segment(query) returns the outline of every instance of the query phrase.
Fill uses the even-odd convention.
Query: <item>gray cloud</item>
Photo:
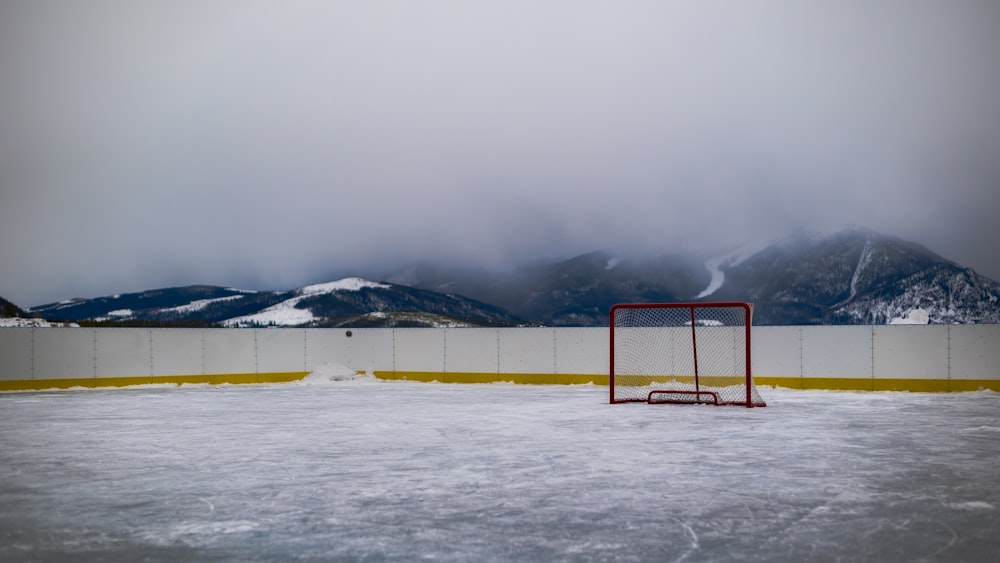
[[[1000,279],[1000,260],[991,245],[999,239],[1000,156],[1000,5],[994,2],[844,2],[828,5],[787,2],[343,2],[67,3],[24,0],[0,4],[0,294],[21,304],[187,283],[288,287],[318,281],[320,276],[435,256],[496,264],[541,256],[566,256],[605,246],[710,249],[807,226],[858,224],[916,240],[957,261]]]

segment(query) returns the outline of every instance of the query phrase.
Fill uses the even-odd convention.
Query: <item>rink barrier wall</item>
[[[273,383],[298,380],[328,363],[385,379],[466,383],[585,384],[608,385],[608,328],[468,328],[304,329],[52,328],[24,328],[0,328],[0,390],[32,390],[54,388],[173,384]],[[757,385],[807,389],[896,391],[1000,391],[1000,325],[948,325],[894,326],[814,326],[754,327],[752,335],[752,370]]]
[[[208,384],[212,385],[235,384],[279,383],[300,380],[310,372],[283,372],[281,373],[218,374],[168,376],[106,377],[84,378],[64,378],[0,381],[0,391],[14,391],[81,388],[122,387],[142,385],[165,384],[181,385],[186,384]]]

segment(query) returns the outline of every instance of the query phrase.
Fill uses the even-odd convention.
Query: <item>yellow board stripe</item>
[[[580,374],[496,373],[468,372],[425,372],[403,371],[383,371],[375,370],[374,375],[377,379],[390,380],[403,380],[427,382],[456,383],[507,383],[530,384],[589,384],[608,385],[610,377],[606,374]]]
[[[256,373],[219,374],[112,377],[50,379],[16,380],[0,381],[0,391],[13,391],[59,389],[66,389],[76,387],[94,388],[105,387],[119,387],[154,384],[210,384],[214,385],[225,384],[249,384],[290,382],[300,380],[310,373],[302,371],[300,372],[278,372]]]
[[[248,384],[289,382],[300,380],[310,373],[305,371],[290,372],[148,376],[14,380],[0,381],[0,391],[23,391],[53,389],[113,387],[154,384]],[[959,392],[985,390],[1000,391],[1000,380],[914,379],[832,378],[813,378],[756,376],[754,380],[756,385],[811,390],[942,392]],[[507,383],[545,385],[591,384],[607,386],[610,382],[607,374],[502,373],[458,372],[377,371],[373,374],[377,379],[451,383]]]
[[[927,392],[960,392],[986,390],[1000,391],[1000,380],[929,379],[901,378],[897,379],[853,378],[821,378],[775,377],[758,376],[754,378],[755,384],[796,389],[831,390],[894,391]]]
[[[987,390],[1000,391],[1000,380],[912,379],[828,378],[774,377],[758,376],[753,378],[756,385],[801,389],[824,390],[902,391],[921,392],[950,392]],[[510,382],[522,384],[584,384],[609,385],[609,376],[605,374],[537,374],[450,372],[382,371],[375,370],[374,375],[378,379],[450,383],[489,383]],[[663,378],[650,377],[650,381]]]

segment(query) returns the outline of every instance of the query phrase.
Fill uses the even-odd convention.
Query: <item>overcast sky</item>
[[[895,0],[818,2],[720,1],[318,1],[85,1],[0,0],[0,295],[25,307],[63,299],[195,283],[282,289],[433,256],[498,265],[538,257],[565,257],[607,246],[707,251],[804,227],[853,224],[908,238],[996,279],[1000,274],[1000,2]]]

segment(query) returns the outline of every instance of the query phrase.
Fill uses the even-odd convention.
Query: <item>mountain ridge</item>
[[[799,232],[774,242],[749,244],[706,258],[685,253],[634,253],[617,249],[597,250],[562,260],[539,262],[502,272],[449,263],[417,262],[385,274],[352,277],[281,291],[257,291],[215,286],[196,285],[58,302],[28,309],[23,313],[61,320],[108,323],[137,322],[182,323],[198,322],[233,327],[260,326],[606,326],[611,305],[627,302],[743,301],[753,302],[755,325],[842,324],[883,324],[915,318],[932,323],[1000,323],[1000,283],[948,260],[917,243],[858,228],[828,233]]]
[[[503,306],[515,313],[551,326],[606,326],[608,309],[618,302],[746,301],[755,303],[755,325],[828,324],[884,324],[906,317],[918,308],[927,311],[930,323],[1000,323],[1000,283],[944,258],[917,243],[862,228],[852,228],[826,233],[799,231],[775,242],[747,244],[706,259],[684,254],[639,255],[613,250],[599,251],[502,275],[506,286],[532,289],[511,294],[508,290],[492,293],[479,274],[473,281],[439,271],[423,279],[412,278],[420,267],[407,267],[412,282],[419,287],[442,287]],[[583,280],[576,284],[560,284],[556,280]]]
[[[74,299],[31,308],[32,312],[60,320],[115,324],[142,322],[173,324],[194,320],[213,325],[231,327],[257,327],[280,326],[303,327],[380,326],[518,326],[526,323],[510,313],[494,306],[457,295],[447,295],[405,286],[371,281],[354,277],[283,291],[259,291],[199,285],[168,288],[89,299]]]

